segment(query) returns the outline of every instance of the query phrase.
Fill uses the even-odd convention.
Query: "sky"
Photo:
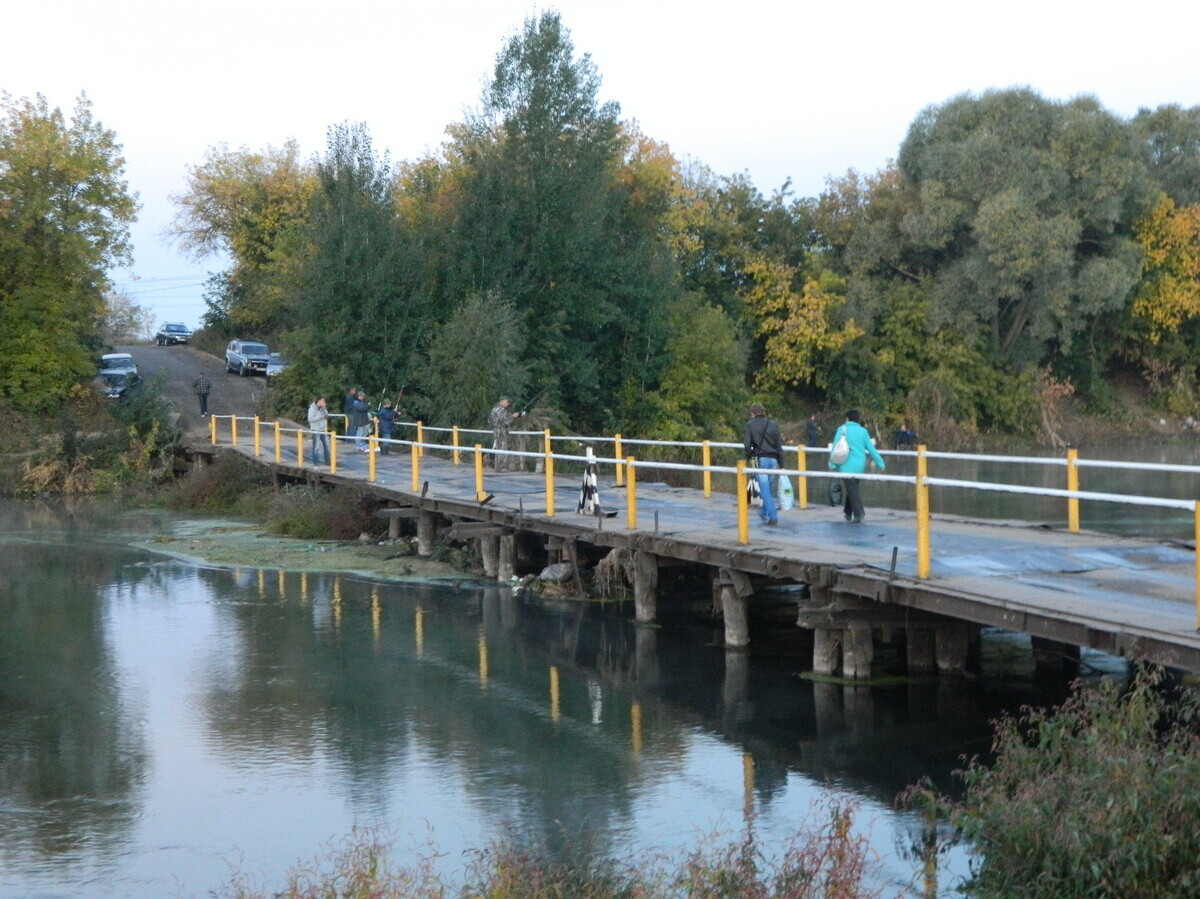
[[[133,267],[113,273],[114,284],[156,319],[199,326],[204,278],[228,265],[225,259],[194,260],[180,252],[164,234],[176,212],[170,196],[185,190],[188,169],[200,165],[211,146],[260,150],[295,139],[306,157],[321,155],[331,124],[366,122],[376,147],[397,161],[417,159],[442,145],[446,128],[476,108],[502,45],[530,17],[547,8],[559,11],[578,55],[589,54],[602,80],[600,101],[615,100],[647,136],[669,145],[676,157],[704,164],[719,175],[747,174],[765,195],[790,181],[796,197],[818,196],[830,177],[877,171],[893,159],[918,112],[963,93],[1026,85],[1052,101],[1088,94],[1122,118],[1163,104],[1200,105],[1200,56],[1189,45],[1200,24],[1200,3],[1148,0],[1125,6],[1052,0],[968,4],[938,0],[842,3],[781,0],[667,2],[663,0],[565,0],[542,4],[510,0],[334,0],[327,2],[256,0],[44,0],[9,4],[0,17],[0,90],[19,98],[41,94],[68,115],[81,91],[88,94],[95,118],[114,131],[124,150],[127,180],[143,206],[133,231]]]

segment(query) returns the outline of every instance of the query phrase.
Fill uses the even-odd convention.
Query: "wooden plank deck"
[[[867,483],[868,518],[861,525],[844,522],[841,509],[822,504],[781,512],[778,527],[764,527],[751,509],[749,544],[738,544],[736,503],[733,496],[639,481],[636,487],[638,527],[626,528],[626,492],[609,477],[599,477],[600,505],[618,513],[610,519],[576,513],[579,477],[555,478],[555,515],[545,515],[545,475],[529,472],[484,473],[484,491],[493,498],[483,505],[476,501],[472,453],[463,451],[461,466],[428,452],[419,462],[419,489],[412,490],[410,453],[376,454],[376,482],[367,486],[367,457],[341,442],[336,475],[325,467],[297,466],[295,440],[283,446],[279,471],[285,476],[364,484],[386,501],[412,506],[456,520],[483,522],[611,547],[648,551],[656,556],[745,572],[749,575],[816,585],[833,594],[854,596],[1187,669],[1200,672],[1200,636],[1197,632],[1195,551],[1189,546],[1084,532],[1074,533],[1014,522],[983,522],[935,515],[931,524],[931,578],[916,578],[916,514],[871,506]],[[259,461],[274,466],[274,447],[264,439]],[[210,454],[215,448],[208,441],[192,440],[190,451]],[[252,447],[244,434],[236,451],[252,457]]]

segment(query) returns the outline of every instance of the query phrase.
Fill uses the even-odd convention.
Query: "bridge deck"
[[[376,479],[370,489],[384,497],[446,515],[580,540],[602,546],[619,546],[783,580],[815,584],[842,593],[1194,670],[1200,670],[1200,636],[1197,632],[1196,561],[1193,547],[1085,532],[1074,533],[1016,522],[985,522],[934,515],[931,525],[931,578],[916,578],[916,520],[914,512],[870,506],[870,483],[863,483],[869,516],[861,525],[844,522],[841,509],[821,504],[780,513],[778,527],[764,527],[752,510],[748,545],[737,543],[737,507],[733,496],[643,482],[636,486],[638,528],[626,528],[625,490],[608,477],[598,479],[601,505],[619,514],[607,519],[575,513],[580,488],[577,476],[555,480],[555,516],[545,516],[544,474],[485,471],[483,489],[494,497],[483,506],[476,502],[474,470],[467,452],[460,466],[428,453],[420,460],[419,479],[426,492],[412,491],[409,452],[376,455]],[[280,469],[288,475],[366,483],[368,457],[339,443],[337,475],[330,475],[327,467],[297,466],[295,442],[282,450]],[[265,446],[258,461],[273,465],[273,449]],[[193,451],[212,451],[210,444],[195,441]],[[253,456],[244,436],[237,451]]]

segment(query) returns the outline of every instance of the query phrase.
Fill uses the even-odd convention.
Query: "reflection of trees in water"
[[[136,792],[146,764],[142,737],[121,705],[112,659],[106,640],[101,586],[129,578],[129,557],[79,544],[65,557],[62,547],[10,544],[0,556],[0,746],[0,803],[8,812],[0,817],[0,852],[14,862],[31,850],[43,855],[103,855],[119,849],[137,817]],[[62,526],[62,518],[36,506],[17,508],[15,521],[4,507],[5,525]]]

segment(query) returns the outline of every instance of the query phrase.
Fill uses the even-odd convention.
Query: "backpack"
[[[831,448],[830,461],[835,465],[842,465],[848,458],[850,450],[844,430],[840,431],[837,439]]]

